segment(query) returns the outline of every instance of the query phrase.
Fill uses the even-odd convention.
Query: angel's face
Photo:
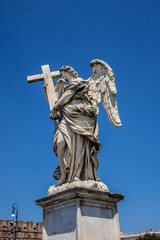
[[[98,72],[98,67],[96,66],[94,66],[93,71],[94,74]]]
[[[67,80],[67,72],[63,71],[61,73],[62,78],[66,80]]]
[[[62,71],[61,74],[62,78],[69,82],[70,82],[71,78],[71,76],[68,72],[64,71]]]

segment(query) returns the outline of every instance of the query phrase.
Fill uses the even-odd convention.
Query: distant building
[[[160,236],[160,230],[158,230],[156,231],[151,229],[148,231],[136,233],[126,234],[128,233],[121,233],[121,240],[135,240],[139,238],[140,236],[143,237],[144,235],[150,233],[148,234],[153,234],[154,233],[159,236]]]
[[[21,226],[21,232],[17,232],[16,234],[16,238],[19,240],[23,239],[24,240],[30,240],[28,239],[35,240],[42,240],[42,224],[41,222],[37,222],[35,225],[32,221],[27,222],[21,221],[17,221],[17,230],[19,226],[20,228]],[[13,240],[15,235],[13,234],[15,233],[11,233],[11,229],[15,226],[15,222],[11,220],[8,220],[6,221],[2,219],[0,219],[0,240]],[[13,225],[13,226],[10,225],[14,224]]]

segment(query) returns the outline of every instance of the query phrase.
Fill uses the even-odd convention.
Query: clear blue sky
[[[100,166],[98,172],[101,179],[109,187],[110,191],[124,194],[126,199],[118,204],[121,231],[129,233],[151,229],[160,229],[160,142],[159,138],[160,134],[159,122],[160,118],[160,101],[159,97],[160,81],[160,1],[152,0],[101,0],[97,1],[93,0],[44,0],[29,0],[25,1],[17,0],[0,0],[0,124],[0,218],[10,219],[12,202],[17,202],[19,206],[19,219],[26,221],[42,221],[42,209],[36,206],[34,200],[47,195],[48,187],[56,182],[52,177],[54,170],[59,163],[53,153],[52,148],[53,121],[49,119],[49,108],[43,95],[43,83],[27,84],[27,76],[41,73],[41,65],[49,64],[52,71],[57,70],[63,65],[70,65],[76,69],[81,77],[86,79],[92,74],[88,63],[96,58],[106,61],[113,69],[116,77],[117,95],[119,110],[123,126],[117,129],[112,126],[101,106],[99,116],[99,138],[102,144],[102,149],[99,155]]]

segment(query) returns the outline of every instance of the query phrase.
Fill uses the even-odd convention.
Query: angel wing
[[[116,127],[120,127],[122,125],[121,122],[118,111],[116,96],[116,92],[117,92],[115,84],[115,77],[113,72],[109,65],[103,61],[98,59],[97,59],[90,61],[90,65],[93,71],[93,72],[92,76],[88,79],[89,84],[89,88],[88,95],[92,102],[96,102],[98,103],[102,102],[102,104],[112,125]]]
[[[64,79],[63,78],[59,78],[56,83],[55,85],[55,89],[56,95],[58,100],[62,94],[64,90],[65,84],[66,83]]]

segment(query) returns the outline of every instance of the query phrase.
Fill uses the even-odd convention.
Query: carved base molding
[[[77,187],[71,188],[57,192],[43,198],[36,200],[36,205],[43,207],[43,240],[120,240],[119,220],[117,207],[117,203],[121,200],[123,200],[124,196],[120,194],[111,193],[93,189],[89,189],[82,187]]]

